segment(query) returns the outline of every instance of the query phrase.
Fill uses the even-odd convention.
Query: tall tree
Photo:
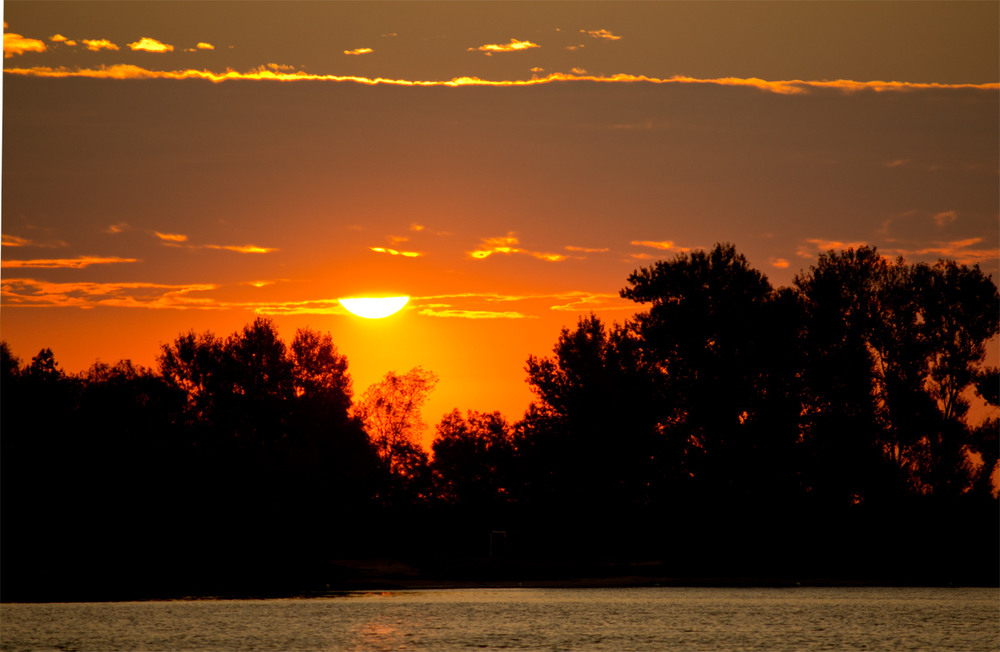
[[[414,477],[426,473],[427,457],[421,447],[419,439],[425,425],[422,420],[421,409],[439,380],[435,374],[418,366],[403,374],[388,372],[382,380],[368,387],[354,408],[354,415],[361,420],[385,468],[394,475],[403,478]]]
[[[485,508],[509,502],[513,487],[512,466],[514,450],[511,426],[499,412],[484,413],[468,410],[465,416],[456,409],[443,417],[436,428],[436,437],[432,445],[433,457],[431,468],[440,493],[445,500],[478,508]]]
[[[755,499],[774,469],[784,466],[774,456],[787,456],[796,437],[794,417],[798,409],[788,389],[791,373],[788,342],[795,340],[795,326],[778,320],[795,316],[793,303],[786,298],[779,302],[766,277],[751,266],[732,244],[718,244],[711,250],[683,254],[632,273],[620,296],[651,307],[636,316],[634,327],[646,356],[657,366],[665,397],[663,429],[681,443],[683,474],[691,477],[701,496],[717,495],[720,500]],[[777,403],[767,403],[772,388],[781,392],[784,410],[773,410]]]
[[[575,330],[563,329],[550,357],[529,357],[526,366],[528,381],[537,398],[518,428],[518,445],[525,490],[533,494],[532,499],[562,503],[585,503],[592,509],[646,503],[655,489],[654,468],[664,462],[665,443],[657,432],[658,389],[652,371],[642,360],[634,340],[625,327],[617,326],[608,331],[599,318],[592,314],[580,319]]]

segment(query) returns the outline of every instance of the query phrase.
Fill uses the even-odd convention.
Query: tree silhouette
[[[563,329],[550,358],[529,357],[526,366],[529,385],[538,398],[518,428],[517,444],[524,483],[522,489],[531,501],[566,505],[586,505],[585,509],[620,509],[630,504],[644,504],[656,487],[655,471],[657,463],[666,462],[666,443],[657,433],[658,388],[651,369],[641,359],[635,342],[623,327],[615,326],[609,333],[599,318],[592,314],[580,319],[575,330]]]
[[[419,442],[419,437],[424,427],[421,415],[421,409],[438,381],[436,374],[418,366],[403,374],[388,372],[382,380],[369,386],[354,407],[354,414],[362,423],[386,471],[390,474],[394,489],[406,492],[424,493],[429,480],[428,459]]]
[[[509,501],[513,487],[509,484],[515,479],[511,476],[514,451],[511,427],[499,412],[483,413],[470,410],[464,416],[456,409],[444,416],[436,428],[436,437],[432,445],[433,459],[431,466],[440,495],[449,502],[465,504],[477,508],[486,508]]]
[[[642,352],[658,371],[657,381],[663,385],[662,429],[682,455],[680,477],[688,476],[697,486],[698,495],[708,500],[715,493],[718,501],[756,500],[772,482],[773,471],[787,481],[788,457],[796,437],[796,417],[798,412],[790,377],[794,372],[794,356],[787,351],[796,334],[794,322],[780,321],[796,315],[790,301],[774,292],[765,276],[751,266],[732,244],[717,244],[710,252],[696,251],[637,270],[627,278],[631,286],[622,290],[620,296],[651,307],[635,317],[634,327]]]

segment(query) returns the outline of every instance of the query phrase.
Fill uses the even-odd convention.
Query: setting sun
[[[367,319],[378,319],[390,316],[403,308],[409,300],[409,296],[399,296],[395,297],[375,298],[343,298],[338,300],[344,308],[353,314]]]

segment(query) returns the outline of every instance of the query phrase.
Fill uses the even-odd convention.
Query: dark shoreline
[[[260,582],[212,582],[197,586],[110,586],[77,590],[67,587],[52,592],[44,591],[0,595],[0,603],[122,602],[172,600],[233,600],[334,597],[358,593],[477,589],[701,588],[753,589],[758,588],[864,588],[887,587],[910,588],[1000,588],[998,578],[945,577],[926,574],[906,577],[866,576],[755,576],[667,575],[659,563],[563,565],[481,562],[464,563],[442,568],[420,568],[394,560],[339,560],[315,575],[320,581],[303,581],[302,576],[282,579],[273,575]]]

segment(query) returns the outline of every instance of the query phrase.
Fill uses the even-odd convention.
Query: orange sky
[[[150,366],[161,344],[190,329],[228,334],[260,314],[272,316],[288,340],[300,325],[330,332],[349,362],[357,394],[387,371],[423,365],[442,379],[424,414],[431,425],[452,408],[502,411],[515,420],[531,400],[523,369],[528,354],[548,354],[561,329],[592,309],[609,321],[626,319],[635,307],[616,297],[632,269],[681,251],[729,240],[777,285],[786,285],[823,250],[865,243],[912,261],[948,256],[998,274],[1000,15],[997,3],[267,3],[9,3],[5,3],[1,335],[24,360],[48,345],[68,372],[126,357]],[[344,313],[337,296],[404,293],[413,297],[402,313],[378,322]]]

